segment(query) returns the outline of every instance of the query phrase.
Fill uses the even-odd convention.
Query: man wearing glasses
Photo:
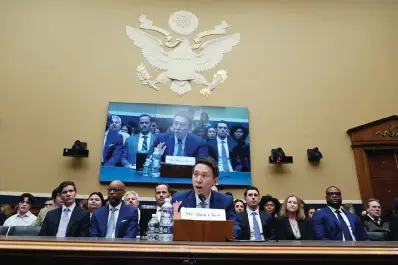
[[[91,217],[90,228],[90,236],[94,237],[117,238],[136,238],[138,222],[138,212],[136,208],[126,205],[121,201],[125,193],[125,185],[119,179],[111,182],[107,190],[108,192],[108,198],[109,204],[96,210]]]
[[[314,234],[316,239],[321,240],[355,241],[360,241],[367,240],[367,234],[358,216],[342,209],[341,207],[342,203],[342,198],[340,189],[334,186],[330,186],[326,191],[326,195],[327,207],[315,212],[312,218],[312,223]]]

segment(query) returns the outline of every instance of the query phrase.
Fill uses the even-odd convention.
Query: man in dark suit
[[[326,191],[326,195],[327,207],[315,212],[312,218],[312,223],[315,239],[322,240],[356,241],[360,241],[367,240],[368,238],[367,234],[358,216],[342,209],[341,210],[342,198],[340,189],[334,186],[330,186]]]
[[[42,236],[73,237],[87,237],[89,232],[90,216],[88,211],[83,210],[78,207],[75,202],[76,192],[76,185],[71,181],[64,181],[59,185],[58,189],[63,203],[62,207],[52,210],[47,213],[43,222],[41,228],[39,235]]]
[[[369,199],[367,203],[367,214],[361,218],[362,224],[363,222],[364,227],[367,232],[382,232],[389,233],[390,231],[389,227],[389,223],[384,220],[381,216],[382,210],[381,211],[381,206],[379,200],[373,199]]]
[[[171,202],[173,205],[178,206],[179,211],[181,207],[194,208],[200,208],[223,209],[225,210],[227,220],[235,220],[235,214],[232,197],[212,190],[212,186],[218,182],[218,167],[216,162],[210,157],[206,158],[202,158],[197,161],[193,171],[192,181],[193,189],[185,192],[178,192],[173,195]],[[203,195],[203,197],[198,195]]]
[[[207,145],[210,156],[217,161],[220,171],[225,171],[229,172],[234,171],[249,171],[250,169],[249,161],[250,161],[248,148],[242,145],[244,143],[239,143],[232,139],[228,139],[228,124],[224,121],[219,121],[217,125],[217,138],[207,141]]]
[[[162,157],[162,161],[164,161],[166,155],[173,156],[181,156],[196,157],[196,159],[202,158],[208,156],[208,151],[203,139],[202,138],[191,133],[188,132],[192,129],[193,118],[189,113],[181,111],[177,113],[174,117],[173,124],[173,133],[164,133],[157,135],[157,136],[153,145],[153,148],[157,147],[161,151]]]
[[[122,158],[122,163],[124,167],[131,168],[135,168],[137,152],[144,153],[148,153],[149,149],[153,146],[155,135],[151,133],[151,117],[147,114],[142,114],[139,118],[139,123],[138,125],[140,133],[129,137],[126,140],[123,147]]]
[[[123,134],[119,133],[120,129],[120,117],[116,116],[111,116],[111,119],[110,123],[109,128],[105,133],[103,150],[102,163],[103,166],[115,166],[120,163],[121,159],[122,152],[124,139],[123,138]]]
[[[243,240],[261,240],[274,238],[274,234],[271,228],[272,226],[272,216],[268,213],[259,210],[260,193],[257,187],[251,186],[245,190],[244,195],[245,200],[247,205],[246,211],[237,214],[235,219],[234,228],[234,235],[236,239]]]
[[[129,205],[123,204],[122,198],[125,193],[125,185],[119,179],[111,182],[108,188],[108,196],[109,204],[96,210],[91,217],[90,230],[90,236],[95,237],[118,238],[136,238],[137,233],[138,215],[137,209]]]

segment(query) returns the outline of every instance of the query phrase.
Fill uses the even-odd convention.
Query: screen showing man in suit
[[[220,169],[219,184],[230,185],[251,185],[249,121],[247,108],[229,107],[218,107],[179,105],[129,103],[121,103],[111,102],[108,107],[107,120],[103,145],[103,152],[102,165],[100,171],[100,181],[108,182],[118,179],[126,183],[159,183],[158,175],[152,176],[150,169],[154,159],[153,152],[158,148],[161,153],[161,165],[168,163],[167,157],[173,157],[172,160],[185,159],[182,157],[192,157],[196,161],[201,158],[211,156],[216,160]],[[173,176],[173,174],[161,175],[161,182],[181,184],[188,184],[192,181],[190,176]],[[147,160],[147,167],[144,166]]]

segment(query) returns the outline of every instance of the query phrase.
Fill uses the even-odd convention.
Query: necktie
[[[110,211],[111,211],[111,215],[107,226],[106,237],[107,238],[113,238],[113,233],[115,229],[116,225],[115,224],[115,212],[119,209],[115,208],[111,208]]]
[[[148,136],[145,135],[141,137],[145,138],[144,139],[142,147],[142,151],[147,151],[148,149],[148,144],[147,140]]]
[[[257,213],[256,212],[252,212],[253,222],[254,238],[254,240],[260,240],[262,239],[261,236],[260,228],[256,218]]]
[[[206,202],[204,201],[202,201],[201,200],[200,205],[202,208],[206,208]]]
[[[177,139],[178,141],[178,145],[177,156],[183,156],[183,151],[182,146],[183,142],[182,144],[182,139]]]
[[[70,209],[69,208],[65,208],[63,211],[60,222],[56,236],[59,237],[65,237],[68,224],[69,220],[69,213]]]
[[[380,218],[379,217],[375,217],[374,220],[380,227]]]
[[[338,217],[338,219],[340,223],[343,234],[346,241],[353,241],[353,239],[350,232],[348,227],[346,223],[341,215],[341,212],[338,210],[335,211]]]
[[[228,172],[230,171],[229,168],[227,154],[225,146],[225,141],[221,141],[222,151],[222,157],[223,171]]]

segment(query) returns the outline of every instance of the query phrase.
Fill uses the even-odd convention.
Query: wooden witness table
[[[398,242],[352,242],[318,241],[242,242],[224,242],[220,243],[198,242],[149,242],[144,240],[91,238],[73,238],[59,239],[52,237],[10,237],[0,236],[0,256],[12,258],[14,265],[27,261],[31,264],[70,264],[75,261],[74,265],[87,264],[132,264],[186,264],[211,264],[229,264],[234,261],[242,262],[246,264],[256,264],[260,261],[268,260],[275,264],[336,264],[336,262],[345,262],[343,264],[373,264],[377,262],[385,264],[398,264]]]

